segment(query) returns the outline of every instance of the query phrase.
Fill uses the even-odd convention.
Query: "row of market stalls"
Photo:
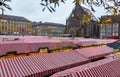
[[[102,77],[106,77],[109,72],[110,71],[111,72],[118,73],[118,72],[120,68],[119,63],[120,65],[120,61],[116,58],[111,57],[109,54],[113,53],[113,49],[105,46],[100,46],[102,47],[89,48],[89,50],[88,52],[88,48],[83,48],[82,50],[78,49],[67,52],[63,52],[53,53],[38,55],[32,56],[28,56],[12,58],[2,59],[1,62],[1,77],[40,77],[51,76],[49,75],[55,74],[51,77],[75,77],[70,75],[77,72],[79,73],[80,71],[80,75],[76,76],[79,77],[82,73],[83,75],[83,77],[92,77],[91,75],[93,75],[93,77]],[[53,74],[55,73],[65,70],[65,69],[68,69],[65,73],[61,72],[63,73]],[[120,72],[118,75],[110,75],[107,77],[115,77],[120,76]],[[84,72],[85,71],[86,73],[86,69],[88,71],[94,70],[89,74],[85,74]],[[112,71],[111,69],[112,68],[114,68],[115,65],[115,67],[117,70]],[[108,65],[106,64],[112,64],[114,65],[107,67]],[[102,75],[102,74],[104,71],[108,73],[103,73],[106,75]],[[99,73],[100,73],[99,76],[96,74]],[[98,61],[93,61],[93,60],[97,60]],[[72,67],[74,67],[77,69],[72,68]],[[105,67],[105,69],[101,69]],[[70,70],[69,72],[69,68],[71,68]],[[93,73],[96,71],[97,73]],[[84,70],[83,72],[82,69]],[[115,64],[113,63],[117,63]],[[79,70],[80,68],[81,70]],[[108,71],[106,70],[110,70]],[[83,50],[84,49],[86,50]],[[105,65],[107,66],[104,66]],[[90,67],[90,70],[89,69]]]
[[[51,76],[52,77],[120,77],[120,60],[116,59],[111,59],[108,58],[94,62],[90,63],[87,63],[87,64],[72,68],[71,69],[65,70],[61,72],[59,72]]]
[[[95,39],[89,39],[81,38],[77,38],[73,40],[70,38],[56,38],[40,37],[31,36],[27,37],[20,37],[16,36],[12,37],[12,36],[7,39],[9,40],[2,41],[1,39],[0,44],[0,58],[6,58],[10,57],[25,56],[33,55],[42,54],[48,53],[59,52],[65,52],[75,49],[79,48],[92,47],[98,46],[105,45],[108,43],[110,43],[115,41],[117,40],[111,40]],[[18,38],[18,40],[14,40],[14,38]]]
[[[83,64],[87,62],[88,62],[90,61],[86,58],[81,56],[75,52],[63,52],[59,53],[53,53],[40,55],[34,56],[30,56],[24,57],[14,58],[6,59],[1,61],[2,69],[1,76],[4,77],[30,77],[28,76],[35,77],[41,77],[48,76],[60,71],[73,67]]]
[[[48,76],[55,77],[81,77],[79,76],[86,77],[119,77],[120,75],[120,62],[119,57],[118,57],[114,54],[114,50],[115,50],[112,46],[115,46],[112,44],[116,44],[116,40],[107,40],[95,39],[91,39],[77,38],[73,40],[69,38],[54,38],[40,37],[36,37],[30,36],[32,37],[22,37],[18,39],[20,40],[4,41],[0,41],[0,45],[1,49],[0,56],[2,55],[1,59],[0,60],[1,73],[1,77],[44,77]],[[14,55],[7,57],[5,57],[9,55],[3,55],[13,50],[16,51],[18,51]],[[39,49],[45,48],[46,46],[48,50],[44,49],[38,52],[35,52]],[[24,54],[23,56],[19,56],[20,53],[24,53],[22,52],[29,54],[27,53],[31,54],[29,55]],[[69,50],[65,50],[65,47],[70,47],[73,48]],[[42,54],[39,52],[44,52],[42,51],[47,51],[47,53]],[[111,47],[110,47],[106,45],[110,45]],[[54,53],[51,52],[55,51],[54,52]],[[27,50],[29,51],[24,51]]]

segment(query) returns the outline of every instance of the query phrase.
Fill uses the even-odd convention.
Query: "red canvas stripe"
[[[12,72],[11,73],[13,77],[17,77],[18,75],[15,70],[14,67],[14,65],[10,63],[12,62],[11,59],[6,59],[6,63],[7,63],[10,70],[8,70]]]
[[[84,71],[81,71],[83,76],[83,77],[87,76],[86,75]]]
[[[102,66],[102,65],[99,66],[97,66],[99,67],[95,69],[98,69],[99,72],[102,77],[105,77],[106,75],[106,74],[103,67]]]
[[[80,74],[82,73],[77,71],[77,73],[76,71],[77,77],[84,77]]]
[[[111,75],[113,71],[109,68],[107,64],[105,64],[103,68],[104,68],[105,72],[108,77],[113,77],[113,75]]]
[[[104,73],[102,71],[104,70],[99,69],[102,67],[98,65],[96,69],[99,73],[100,75],[100,76],[104,77]],[[103,73],[102,75],[100,74]]]
[[[32,66],[33,61],[30,61],[32,60],[28,58],[30,57],[25,57],[25,59],[24,57],[22,61],[25,66],[25,69],[28,70],[28,71],[27,75],[30,76],[35,76],[36,72],[33,70],[38,70],[36,69],[35,68],[33,64]]]
[[[44,64],[45,65],[42,60],[44,58],[42,57],[36,56],[35,59],[37,60],[35,60],[37,64],[38,65],[40,70],[41,70],[42,73],[39,75],[43,76],[46,74],[44,73],[46,68],[45,68]]]
[[[96,68],[98,67],[93,67],[92,69],[91,67],[91,72],[94,77],[98,77],[96,76],[100,77],[102,75],[99,74],[99,70],[98,72]]]
[[[116,76],[119,76],[120,75],[119,72],[120,71],[119,67],[120,63],[117,62],[119,61],[114,61],[110,63],[109,62],[109,67],[112,69]]]
[[[75,77],[75,73],[71,73],[71,77]]]
[[[29,64],[32,72],[33,73],[36,75],[40,75],[38,74],[41,73],[41,69],[40,68],[33,58],[35,58],[33,56],[28,58],[25,60],[25,61],[29,63],[28,66]]]
[[[13,69],[15,70],[17,75],[20,77],[21,75],[21,74],[18,67],[20,66],[17,66],[15,62],[17,60],[15,59],[11,59],[11,67],[13,64]]]
[[[5,71],[6,77],[12,77],[11,74],[11,72],[9,68],[8,69],[8,65],[6,61],[7,60],[3,60],[3,62],[5,66]]]
[[[25,57],[21,58],[20,57],[20,61],[19,59],[21,66],[22,64],[23,70],[22,68],[23,72],[24,70],[25,76],[29,76],[33,73],[32,72],[30,68],[26,62],[24,58]],[[30,73],[30,71],[31,71],[31,72]]]
[[[15,61],[18,66],[20,73],[21,71],[21,76],[25,76],[25,72],[23,71],[25,71],[23,66],[25,65],[21,64],[20,59],[18,58],[16,58],[16,61]]]
[[[88,77],[92,77],[91,73],[87,70],[91,70],[90,69],[86,69],[85,72],[87,73]]]
[[[3,61],[3,60],[0,61],[1,67],[0,65],[1,69],[1,77],[7,77],[6,73],[6,69],[4,65],[5,65]]]
[[[39,75],[42,76],[42,73],[44,64],[40,63],[42,62],[40,57],[39,59],[36,55],[33,59],[34,60],[36,64],[39,68],[38,70],[40,71]]]
[[[30,56],[30,57],[25,58],[25,61],[29,64],[27,64],[31,70],[30,72],[32,76],[36,76],[40,74],[41,72],[40,68],[33,58],[34,58],[34,56]]]
[[[91,75],[89,76],[94,77],[93,73],[91,72],[93,72],[91,68],[86,71]]]
[[[15,66],[14,70],[15,69],[18,73],[19,71],[19,75],[22,76],[23,74],[20,67],[19,66],[17,59],[16,57],[16,59],[12,59],[12,61],[11,61]]]

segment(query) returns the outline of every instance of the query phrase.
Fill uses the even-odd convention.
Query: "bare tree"
[[[79,5],[84,4],[85,4],[89,6],[90,6],[92,11],[95,11],[93,7],[93,6],[100,7],[98,6],[103,6],[108,12],[112,12],[115,16],[115,14],[119,14],[118,13],[120,10],[119,11],[120,4],[120,0],[74,0],[73,4],[74,2],[76,6],[77,5],[81,4]],[[68,0],[41,0],[41,3],[39,3],[43,6],[44,6],[42,11],[43,11],[47,8],[50,12],[55,12],[55,8],[58,6],[59,8],[60,3],[64,3]]]
[[[10,9],[8,10],[12,10],[10,6],[7,4],[5,3],[7,2],[11,2],[11,0],[0,0],[0,8],[2,11],[2,17],[4,14],[5,8]]]

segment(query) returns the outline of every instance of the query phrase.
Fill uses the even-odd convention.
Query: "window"
[[[17,26],[17,21],[14,21],[14,26]]]
[[[4,20],[0,21],[2,22],[2,26],[6,25],[4,24]]]
[[[22,26],[25,26],[23,27],[27,26],[27,23],[26,22],[22,22]]]
[[[8,20],[8,26],[10,26],[11,22],[12,21]]]

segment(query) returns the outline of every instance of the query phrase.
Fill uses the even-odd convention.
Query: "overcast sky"
[[[22,16],[30,20],[30,21],[34,21],[39,22],[39,21],[46,22],[51,22],[65,24],[66,22],[66,20],[72,11],[72,10],[74,7],[73,0],[67,0],[66,4],[61,3],[60,5],[61,6],[56,8],[56,12],[52,13],[51,13],[47,10],[46,9],[43,13],[42,10],[43,6],[40,5],[40,1],[42,0],[12,0],[12,2],[7,3],[11,6],[12,10],[12,11],[7,10],[6,9],[5,14],[18,16]],[[103,8],[99,7],[101,8],[97,8],[96,11],[98,11],[93,14],[97,17],[101,17],[100,16],[105,14],[105,12],[103,12]]]

